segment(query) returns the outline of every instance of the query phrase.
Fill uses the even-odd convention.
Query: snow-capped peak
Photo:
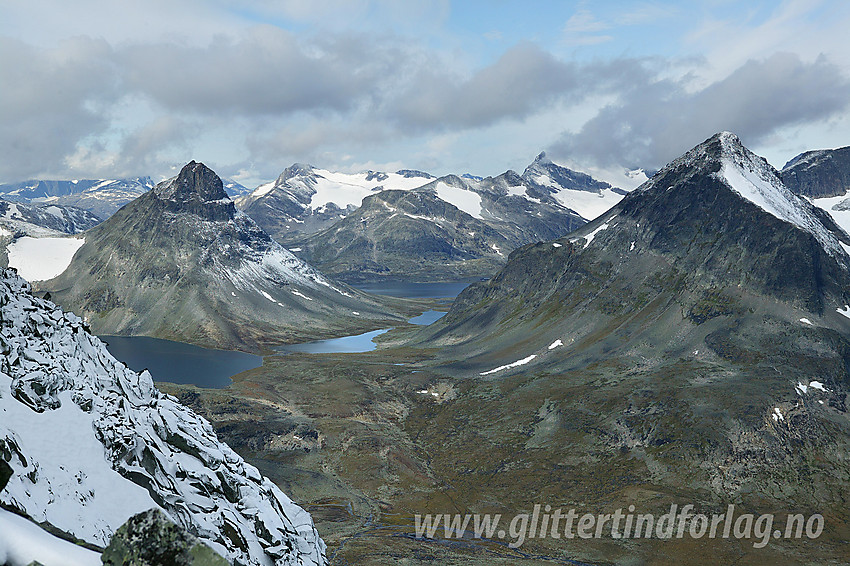
[[[644,192],[665,181],[668,173],[676,172],[687,177],[710,170],[712,174],[742,198],[754,204],[766,212],[813,235],[831,256],[842,258],[846,255],[838,239],[818,218],[811,203],[791,192],[782,182],[777,171],[764,159],[746,148],[735,133],[723,131],[711,137],[668,164],[662,170],[636,189],[636,192]]]
[[[721,169],[718,175],[731,188],[741,196],[776,217],[792,224],[815,236],[827,252],[835,256],[843,256],[844,252],[838,240],[811,211],[812,205],[789,190],[782,182],[777,171],[763,158],[756,155],[744,146],[735,134],[725,131],[717,134],[721,144]]]

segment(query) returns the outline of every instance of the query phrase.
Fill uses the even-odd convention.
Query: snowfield
[[[12,566],[26,566],[36,561],[47,566],[59,565],[64,566],[102,566],[100,554],[53,536],[30,521],[0,508],[0,563]]]
[[[9,266],[16,268],[21,276],[30,281],[42,281],[51,279],[59,275],[69,266],[74,255],[85,242],[85,238],[63,237],[51,237],[37,238],[26,236],[18,239],[7,247]]]
[[[481,195],[472,191],[450,186],[442,182],[436,184],[435,190],[438,197],[444,201],[453,205],[462,211],[478,219],[482,219],[481,210],[482,210],[481,201]]]

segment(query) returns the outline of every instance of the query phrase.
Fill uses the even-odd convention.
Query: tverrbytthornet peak
[[[468,352],[472,343],[487,343],[492,332],[498,336],[539,333],[541,343],[550,338],[541,328],[562,324],[582,326],[584,332],[651,305],[678,304],[688,318],[702,321],[704,308],[715,314],[734,310],[709,308],[713,301],[745,303],[743,296],[754,295],[784,304],[789,317],[823,317],[824,323],[842,328],[850,321],[836,312],[850,303],[850,258],[846,252],[850,239],[826,213],[784,187],[775,169],[744,147],[735,135],[725,132],[715,135],[671,163],[597,219],[555,242],[526,246],[512,253],[505,268],[489,282],[473,285],[459,296],[448,315],[429,331],[447,344],[464,344]],[[481,353],[499,349],[491,343],[480,347]]]
[[[202,163],[188,163],[176,177],[162,183],[118,211],[114,216],[85,234],[85,241],[61,276],[39,285],[50,292],[57,302],[91,319],[92,328],[99,334],[143,334],[223,347],[257,350],[261,344],[281,344],[297,333],[303,340],[305,328],[317,339],[357,326],[379,327],[379,321],[402,319],[388,312],[386,304],[326,277],[281,246],[235,206],[224,192],[220,178]]]
[[[132,515],[154,507],[160,508],[173,520],[234,563],[255,566],[325,564],[324,547],[310,516],[226,445],[218,440],[209,422],[156,389],[148,372],[135,373],[113,358],[78,316],[63,311],[52,302],[32,296],[29,284],[9,269],[0,274],[0,456],[13,470],[12,478],[0,494],[2,504],[99,547],[106,547],[113,532]]]

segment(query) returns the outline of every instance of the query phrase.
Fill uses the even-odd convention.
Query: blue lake
[[[391,329],[383,329],[356,335],[299,344],[287,345],[276,348],[280,353],[291,353],[295,352],[308,353],[359,353],[371,351],[377,347],[374,338],[389,331]],[[408,320],[408,322],[419,325],[427,325],[432,323],[444,316],[445,312],[431,310]]]
[[[241,352],[210,349],[183,343],[147,337],[101,336],[111,354],[135,371],[149,370],[155,381],[194,385],[205,388],[222,388],[232,384],[231,375],[262,366],[262,357]],[[454,298],[473,281],[441,283],[413,283],[389,281],[357,287],[368,292],[396,297],[419,298]],[[285,346],[276,349],[282,353],[294,352],[315,353],[356,353],[372,351],[377,346],[373,339],[391,329],[382,329],[358,335]],[[411,324],[430,325],[447,313],[438,311],[427,311],[408,320]]]
[[[206,388],[225,388],[232,383],[230,377],[236,374],[262,365],[262,357],[242,352],[209,349],[184,343],[139,336],[100,336],[113,356],[135,371],[149,370],[154,380],[182,384],[192,384]]]

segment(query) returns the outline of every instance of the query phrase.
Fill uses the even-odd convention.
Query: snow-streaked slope
[[[538,155],[532,164],[527,167],[521,176],[525,186],[536,194],[549,194],[561,205],[576,212],[588,221],[595,219],[620,201],[627,191],[613,187],[609,183],[595,179],[589,175],[555,163],[543,152]]]
[[[353,174],[334,172],[322,169],[313,169],[316,176],[315,194],[311,197],[310,206],[315,209],[333,203],[342,208],[351,205],[357,207],[362,203],[363,198],[380,190],[388,189],[401,190],[410,190],[421,186],[429,182],[430,178],[421,176],[407,177],[394,173],[378,173],[372,172]]]
[[[101,555],[54,536],[30,521],[0,508],[0,564],[7,564],[11,566],[26,566],[36,561],[46,566],[101,566]]]
[[[78,207],[86,210],[102,218],[107,218],[119,208],[153,187],[153,183],[149,176],[134,178],[102,180],[34,180],[11,184],[0,185],[0,196],[17,202],[32,203],[43,203]]]
[[[262,197],[272,194],[276,191],[295,194],[304,207],[316,210],[331,204],[342,209],[349,207],[358,207],[366,196],[385,189],[410,190],[421,186],[431,181],[433,177],[425,173],[413,174],[386,173],[370,171],[356,174],[336,172],[301,164],[296,164],[289,168],[274,182],[264,184],[242,199],[237,199],[237,204],[242,208]]]
[[[753,153],[743,145],[738,137],[730,132],[721,132],[692,149],[666,166],[651,179],[636,189],[637,193],[646,192],[655,187],[658,180],[664,178],[663,173],[680,169],[684,175],[699,174],[706,163],[713,163],[719,170],[712,174],[742,198],[754,204],[764,211],[813,235],[828,253],[835,257],[845,258],[846,254],[839,240],[821,221],[815,214],[814,206],[807,200],[792,193],[782,182],[777,171],[763,158]]]
[[[593,192],[567,189],[563,189],[553,192],[553,196],[559,203],[568,208],[577,212],[579,215],[588,220],[592,220],[601,215],[615,205],[623,198],[623,194],[617,192],[610,188],[606,188],[597,192]]]
[[[53,237],[35,238],[27,236],[19,238],[7,247],[8,259],[9,266],[16,268],[21,276],[30,281],[42,281],[50,279],[59,275],[67,268],[76,252],[85,242],[85,237]]]
[[[17,203],[0,199],[0,226],[15,232],[36,236],[47,233],[56,233],[73,234],[82,232],[100,223],[101,219],[87,210],[71,206],[65,206]]]
[[[743,146],[737,136],[729,132],[721,132],[720,137],[723,150],[721,175],[733,190],[746,199],[778,218],[795,225],[815,236],[828,252],[834,255],[843,255],[844,251],[838,240],[810,211],[811,204],[793,193],[783,184],[777,172],[763,159],[758,157]]]
[[[0,280],[0,444],[15,474],[0,495],[0,501],[96,545],[105,546],[111,534],[133,513],[158,505],[172,519],[232,561],[254,565],[324,564],[324,547],[308,513],[290,501],[275,485],[218,439],[208,422],[155,388],[149,372],[135,373],[113,358],[99,339],[89,333],[80,317],[64,312],[51,302],[33,296],[29,285],[11,270],[3,270]]]

